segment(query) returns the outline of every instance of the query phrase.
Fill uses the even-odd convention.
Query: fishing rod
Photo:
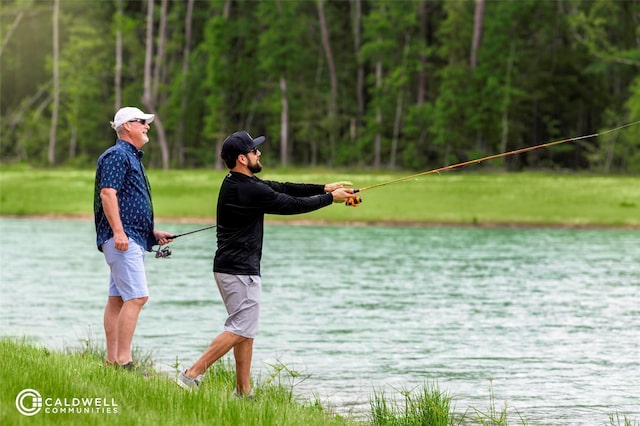
[[[635,122],[626,124],[615,128],[587,135],[550,142],[528,147],[492,155],[477,159],[463,162],[411,175],[360,188],[354,190],[354,193],[359,193],[368,190],[428,175],[443,172],[473,164],[481,163],[481,162],[517,154],[564,143],[571,142],[592,138],[623,129],[624,128],[639,124],[640,120]],[[356,207],[363,201],[359,196],[346,200],[346,205]]]
[[[175,239],[183,236],[188,235],[206,230],[211,229],[217,226],[218,225],[212,225],[210,226],[209,226],[191,231],[175,235],[171,236],[170,239]]]
[[[169,246],[163,247],[159,246],[158,250],[151,250],[156,253],[155,258],[167,258],[171,256],[172,252]],[[211,229],[218,225],[212,225],[202,228],[171,236],[172,237],[168,237],[173,240],[180,237]]]

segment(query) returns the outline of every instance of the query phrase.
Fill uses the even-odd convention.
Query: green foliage
[[[373,419],[372,424],[378,426],[403,426],[422,425],[445,426],[461,424],[461,420],[456,420],[456,416],[451,405],[452,398],[444,392],[440,392],[435,384],[426,383],[420,392],[405,390],[400,392],[405,403],[390,401],[383,391],[375,393],[370,403]]]
[[[559,139],[580,136],[634,121],[640,55],[637,1],[486,1],[484,13],[476,25],[473,1],[382,0],[341,2],[324,1],[326,26],[337,75],[338,97],[334,112],[329,71],[321,36],[317,2],[276,1],[194,2],[193,18],[186,23],[188,1],[168,3],[166,34],[159,34],[160,9],[156,2],[151,52],[153,70],[157,70],[157,112],[165,128],[173,167],[223,167],[218,158],[219,145],[227,134],[240,129],[267,135],[269,160],[276,164],[378,167],[421,169]],[[58,118],[56,152],[57,165],[92,165],[97,155],[116,138],[109,126],[115,107],[116,34],[122,35],[122,105],[141,105],[146,48],[146,2],[131,0],[108,0],[88,7],[82,2],[60,2],[60,114]],[[46,164],[52,108],[52,2],[11,0],[3,1],[0,104],[1,161]],[[608,173],[638,171],[637,130],[630,128],[616,134],[557,150],[546,150],[510,159],[502,165],[510,169],[539,168],[591,169]],[[288,100],[289,147],[281,153],[282,97]],[[148,158],[151,168],[161,163],[152,127]],[[474,30],[482,32],[475,67],[469,63]],[[187,72],[182,72],[188,25],[191,35]],[[357,87],[358,66],[364,73],[364,88]],[[160,40],[164,42],[164,58],[158,57]],[[358,99],[365,101],[361,112]]]

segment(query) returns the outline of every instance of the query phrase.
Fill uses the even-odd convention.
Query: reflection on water
[[[618,412],[638,421],[640,417],[640,231],[435,228],[267,226],[263,264],[264,306],[254,356],[254,375],[267,374],[272,363],[280,362],[309,377],[294,388],[302,395],[314,394],[341,413],[367,414],[373,390],[392,395],[432,382],[452,396],[458,412],[471,407],[488,413],[490,386],[499,409],[504,403],[534,424],[608,424],[608,415]],[[77,346],[87,335],[102,343],[102,316],[106,295],[108,271],[101,254],[95,249],[93,223],[86,221],[0,219],[0,247],[2,294],[2,335],[29,336],[52,347]],[[142,313],[134,342],[145,352],[151,352],[162,369],[171,370],[176,361],[189,366],[220,330],[226,316],[210,271],[216,232],[206,231],[175,240],[171,259],[156,259],[150,254],[146,260],[151,296]],[[158,228],[172,232],[185,232],[207,224],[161,224]]]

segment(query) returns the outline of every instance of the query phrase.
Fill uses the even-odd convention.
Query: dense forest
[[[217,155],[224,136],[241,129],[267,137],[262,162],[274,166],[355,167],[365,169],[427,169],[570,137],[593,134],[640,120],[640,0],[467,0],[274,0],[270,1],[138,0],[2,0],[0,12],[1,140],[0,153],[2,164],[25,163],[40,166],[92,167],[98,155],[116,139],[109,123],[118,107],[131,105],[156,114],[144,160],[151,167],[166,168],[223,167]],[[491,166],[510,170],[533,169],[587,170],[600,173],[640,173],[640,125],[590,138],[493,161]]]

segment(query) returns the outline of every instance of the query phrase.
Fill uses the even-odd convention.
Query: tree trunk
[[[168,0],[162,0],[161,5],[161,10],[159,27],[158,31],[156,60],[153,62],[154,67],[152,91],[153,100],[158,100],[159,88],[160,84],[163,79],[163,74],[164,64],[166,63],[165,52],[165,48],[167,37],[167,18]]]
[[[288,138],[289,132],[288,128],[289,118],[289,113],[287,81],[285,76],[281,73],[280,80],[281,106],[281,115],[280,152],[281,166],[288,166],[289,148]]]
[[[618,133],[612,136],[609,142],[608,140],[607,146],[605,149],[605,159],[603,167],[604,174],[609,174],[611,169],[615,154],[616,143],[618,138]]]
[[[116,14],[116,21],[117,25],[116,36],[115,62],[114,83],[115,100],[114,111],[117,111],[122,105],[122,86],[121,82],[122,72],[123,45],[122,36],[123,0],[116,0],[117,13]]]
[[[53,88],[53,98],[52,111],[48,155],[48,161],[50,165],[55,165],[56,134],[56,131],[58,123],[59,99],[60,90],[59,73],[59,18],[60,0],[54,0],[53,5]]]
[[[358,137],[360,129],[362,125],[365,110],[364,89],[364,67],[362,61],[360,49],[361,49],[361,0],[352,0],[351,4],[352,6],[353,26],[354,48],[355,55],[357,62],[356,94],[358,107],[358,114],[356,120],[355,131],[353,137],[354,139]]]
[[[376,123],[377,127],[374,139],[374,168],[379,168],[381,164],[381,145],[382,113],[381,108],[378,104],[376,107]],[[376,91],[380,93],[382,86],[382,59],[379,57],[376,62],[375,71],[376,85],[375,83]],[[380,102],[380,99],[377,100]]]
[[[336,69],[331,46],[324,8],[324,0],[317,0],[317,5],[321,34],[322,43],[325,53],[330,80],[331,88],[331,95],[329,107],[330,155],[330,162],[335,161],[337,132],[337,114],[338,82]]]
[[[71,126],[71,130],[69,150],[69,158],[75,158],[77,151],[77,125],[73,124]]]
[[[222,138],[218,138],[216,141],[216,153],[221,153],[223,143],[227,133],[223,130],[228,128],[228,124],[226,123],[225,118],[220,113],[220,121],[219,128],[223,134]],[[226,0],[223,6],[223,16],[226,22],[229,18],[231,9],[231,5],[233,0]],[[216,155],[214,169],[219,170],[224,167],[220,155]],[[220,95],[223,99],[226,95],[224,92],[225,88],[220,88]]]
[[[506,77],[502,110],[502,127],[501,148],[501,152],[507,152],[507,145],[509,134],[509,114],[510,102],[511,82],[511,78],[513,59],[515,52],[513,42],[511,46],[507,63]]]
[[[153,48],[153,18],[154,0],[147,0],[146,41],[144,71],[144,78],[143,83],[144,87],[142,100],[145,105],[152,104],[152,70]],[[150,113],[154,111],[146,111]]]
[[[418,106],[422,105],[426,99],[426,84],[427,56],[420,52],[419,60],[420,64],[420,68],[418,72],[417,79],[418,80],[416,98],[416,102]],[[427,32],[426,32],[428,12],[428,5],[426,0],[422,0],[419,10],[419,18],[420,26],[419,30],[420,38],[420,43],[427,45]]]
[[[393,170],[397,164],[397,153],[399,142],[401,124],[403,119],[404,101],[404,88],[399,86],[396,101],[396,107],[393,131],[390,156],[389,167]],[[403,51],[402,69],[406,70],[407,59],[410,48],[411,37],[409,33],[405,33],[405,41]]]
[[[185,40],[183,50],[182,70],[181,75],[182,80],[181,85],[181,103],[180,116],[177,128],[176,137],[177,160],[179,167],[183,167],[185,160],[185,147],[184,143],[185,127],[185,112],[187,108],[187,99],[188,101],[187,87],[189,67],[193,10],[194,0],[188,0],[187,6],[187,10],[185,18]]]
[[[416,105],[419,107],[425,103],[427,98],[428,84],[427,74],[428,64],[428,58],[427,54],[421,52],[419,56],[419,61],[420,67],[417,73]],[[419,20],[420,24],[419,33],[419,43],[425,47],[429,47],[428,30],[428,26],[429,22],[428,18],[429,14],[429,5],[427,0],[422,0],[419,9]],[[418,151],[425,141],[427,133],[426,125],[423,125],[424,121],[423,119],[420,126],[420,131],[414,146],[414,153]]]
[[[474,27],[473,37],[470,58],[470,64],[471,68],[475,68],[477,64],[477,56],[481,41],[482,35],[484,3],[484,0],[475,0]]]
[[[156,101],[152,95],[152,86],[153,84],[151,71],[152,69],[153,47],[153,14],[154,0],[147,0],[147,20],[146,43],[144,74],[144,93],[142,98],[142,102],[147,112],[156,114],[154,121],[158,136],[158,143],[161,149],[162,163],[162,167],[165,171],[169,169],[169,155],[166,136],[162,121],[158,115],[155,107]]]
[[[475,0],[474,25],[472,45],[470,55],[470,65],[471,69],[475,69],[477,65],[478,51],[480,47],[482,36],[483,16],[484,4],[484,0]],[[482,151],[484,145],[481,131],[476,129],[476,148],[478,151]]]
[[[403,90],[399,90],[397,96],[396,103],[396,107],[393,132],[391,148],[389,166],[391,169],[395,169],[397,164],[397,152],[398,148],[399,140],[400,127],[402,122],[403,100]]]

